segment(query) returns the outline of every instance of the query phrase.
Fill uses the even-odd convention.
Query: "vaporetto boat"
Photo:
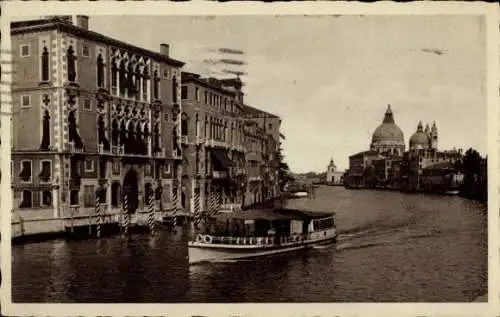
[[[193,240],[188,243],[189,263],[212,262],[253,258],[298,250],[319,245],[329,244],[336,241],[337,235],[334,217],[333,213],[315,212],[292,209],[261,209],[259,210],[248,210],[239,212],[221,213],[208,219],[201,228],[197,230]]]

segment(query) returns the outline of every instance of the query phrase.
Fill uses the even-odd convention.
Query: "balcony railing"
[[[70,142],[69,144],[69,148],[70,152],[81,153],[83,153],[83,148],[84,147],[80,148],[75,147],[75,146],[74,142]]]
[[[153,156],[161,158],[165,158],[166,156],[166,152],[164,148],[161,149],[153,154]]]
[[[226,148],[230,148],[230,144],[227,142],[220,140],[211,139],[207,139],[206,141],[205,139],[205,146],[214,148],[212,147]]]
[[[103,144],[98,144],[98,153],[101,154],[110,154],[110,150],[109,149],[107,150],[105,149]]]
[[[230,212],[237,211],[241,211],[242,207],[242,204],[240,203],[229,203],[227,204],[222,204],[219,209],[221,211],[232,211]]]
[[[124,146],[122,145],[120,146],[111,146],[111,150],[112,154],[117,155],[123,155],[124,153]]]
[[[212,174],[212,178],[217,179],[219,179],[226,178],[228,175],[226,171],[213,171]]]
[[[182,159],[182,152],[180,151],[173,150],[172,153],[172,157],[175,159]]]

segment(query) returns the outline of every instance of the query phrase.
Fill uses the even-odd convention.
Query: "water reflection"
[[[371,301],[469,301],[486,292],[487,276],[486,205],[456,197],[413,195],[392,192],[350,191],[339,188],[325,187],[318,190],[315,200],[293,200],[290,207],[337,211],[338,228],[342,233],[336,246],[307,250],[261,259],[188,266],[186,245],[189,232],[181,231],[174,235],[160,228],[154,235],[136,234],[129,240],[118,236],[82,241],[56,241],[13,246],[13,301],[18,302],[253,302],[348,302]]]

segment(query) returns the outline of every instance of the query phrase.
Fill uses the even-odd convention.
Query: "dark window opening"
[[[75,147],[78,148],[83,148],[83,143],[77,131],[77,128],[75,114],[75,110],[69,112],[68,118],[69,128],[69,140],[70,142],[74,142]]]
[[[176,104],[177,102],[177,80],[175,76],[174,76],[172,80],[172,91],[173,103]]]
[[[153,80],[153,95],[154,99],[159,99],[159,84],[160,80],[157,71],[154,71]]]
[[[73,158],[71,159],[70,168],[70,177],[73,178],[80,178],[81,176],[81,165],[80,161],[75,158]]]
[[[19,175],[22,181],[27,182],[31,181],[32,173],[32,166],[30,161],[23,161],[21,164],[22,169],[20,175]]]
[[[136,92],[135,84],[134,79],[134,71],[132,65],[132,63],[129,63],[128,68],[128,76],[127,81],[128,95],[129,97],[134,96],[135,96]]]
[[[181,99],[186,100],[184,99],[188,99],[188,87],[186,86],[182,86],[181,89]]]
[[[143,91],[142,90],[143,95],[143,99],[146,100],[148,99],[148,94],[147,85],[149,78],[149,74],[147,66],[145,68],[144,66],[143,79],[143,83],[142,87]]]
[[[44,47],[43,50],[41,58],[42,72],[42,81],[49,81],[49,55],[47,47]]]
[[[125,64],[123,60],[120,64],[119,71],[119,86],[120,94],[122,95],[126,93],[126,73]]]
[[[110,149],[110,145],[105,135],[105,124],[103,119],[102,116],[99,116],[98,119],[98,143],[103,145],[104,150],[108,150]]]
[[[97,86],[102,88],[103,86],[104,88],[104,63],[102,57],[100,53],[97,58]],[[114,85],[116,85],[116,70],[114,71],[112,71],[112,79],[114,76],[114,81],[115,81]]]
[[[42,191],[41,205],[44,206],[52,206],[52,195],[51,191],[47,190],[43,190],[45,191]]]
[[[127,137],[125,121],[123,119],[120,126],[119,139],[120,145],[124,146],[125,145],[127,141]]]
[[[99,178],[104,179],[108,178],[107,177],[107,162],[104,160],[100,160],[99,163]]]
[[[115,61],[112,61],[111,72],[111,85],[112,87],[116,87],[117,85],[117,67]]]
[[[41,171],[39,175],[40,180],[43,182],[49,182],[51,178],[51,162],[49,161],[42,161],[42,166]]]
[[[77,190],[71,190],[70,193],[70,205],[79,205],[79,191]]]
[[[115,182],[111,184],[111,205],[114,207],[119,207],[120,203],[120,196],[121,188],[119,183]]]
[[[72,46],[70,46],[67,51],[67,68],[68,74],[67,72],[68,80],[68,81],[73,82],[75,82],[76,78],[76,58],[74,55],[74,51]]]
[[[160,131],[159,124],[155,124],[153,135],[153,152],[155,152],[155,153],[160,151],[160,140],[159,142]]]
[[[119,145],[119,139],[118,141],[119,134],[118,123],[116,119],[114,119],[112,123],[112,127],[111,136],[112,144],[115,146]]]
[[[50,146],[50,118],[49,111],[45,109],[44,114],[42,121],[42,141],[40,146],[40,150],[49,150]]]
[[[107,200],[107,190],[106,188],[102,188],[98,190],[97,190],[96,194],[98,194],[99,203],[102,204],[106,204]]]
[[[24,190],[22,193],[22,200],[19,206],[19,208],[32,208],[33,206],[33,201],[32,192],[28,190]]]
[[[184,135],[188,135],[188,120],[187,115],[183,113],[181,116],[181,135],[186,136]]]

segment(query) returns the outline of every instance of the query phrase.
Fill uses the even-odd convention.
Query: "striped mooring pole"
[[[174,229],[177,227],[178,223],[178,217],[177,219],[178,213],[178,189],[176,186],[173,190],[173,197],[172,201],[173,207],[173,227]]]
[[[123,206],[122,218],[123,220],[122,225],[122,229],[125,234],[128,234],[129,221],[128,216],[128,190],[126,190],[125,193],[124,197]]]
[[[195,190],[194,201],[194,224],[197,225],[200,221],[200,196],[199,192],[196,192]]]
[[[149,195],[149,213],[148,222],[151,233],[154,233],[155,227],[155,213],[154,198],[154,194],[153,190],[150,190]]]
[[[95,210],[97,219],[96,220],[96,232],[97,238],[100,238],[101,234],[101,213],[100,194],[100,190],[97,190],[96,192],[95,203]]]
[[[216,214],[220,208],[222,203],[221,204],[222,197],[222,193],[221,191],[217,191],[216,193],[215,200],[215,207],[214,214]]]
[[[208,212],[209,216],[211,216],[215,214],[215,209],[216,211],[215,204],[215,194],[213,190],[210,191],[209,199]]]

